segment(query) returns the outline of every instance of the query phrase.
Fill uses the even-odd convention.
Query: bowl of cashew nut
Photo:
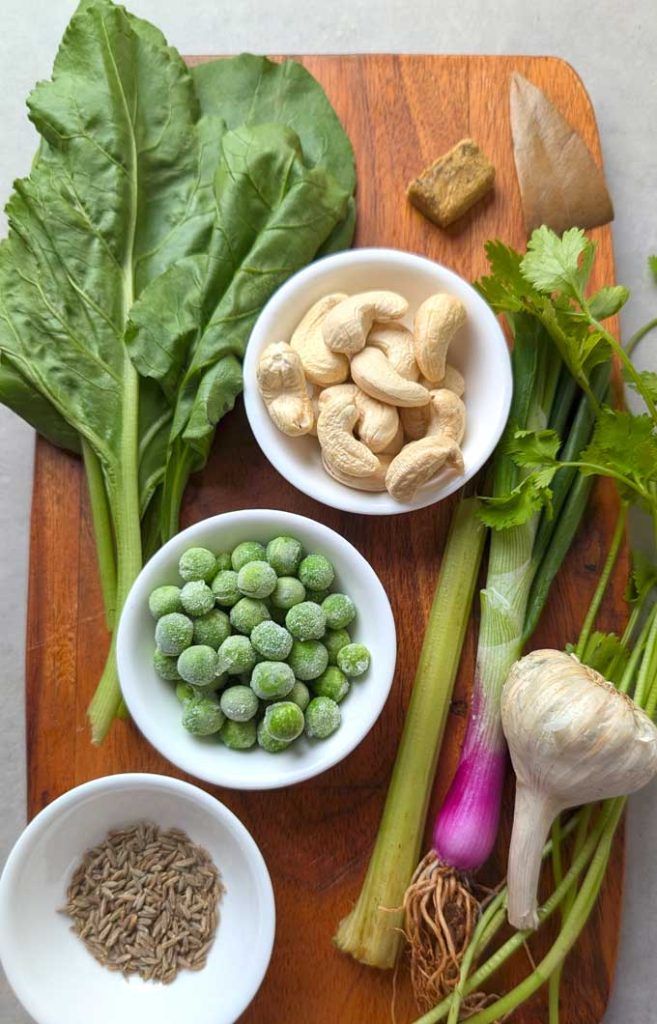
[[[329,506],[360,514],[389,515],[429,506],[459,489],[483,466],[497,444],[508,418],[512,392],[511,364],[505,337],[492,311],[471,285],[450,269],[421,256],[390,249],[354,249],[318,260],[289,279],[266,304],[252,331],[244,363],[245,404],[250,426],[264,454],[279,472],[304,493]]]

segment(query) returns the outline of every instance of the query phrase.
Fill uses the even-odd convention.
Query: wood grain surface
[[[392,975],[370,970],[338,953],[330,942],[336,926],[356,897],[378,823],[402,724],[455,496],[432,508],[400,516],[375,519],[336,512],[300,494],[267,463],[251,438],[240,403],[220,425],[211,462],[192,481],[185,499],[183,526],[218,512],[251,507],[278,507],[313,517],[342,533],[369,559],[389,593],[397,623],[400,659],[390,700],[372,732],[346,761],[314,780],[283,791],[239,793],[212,789],[250,829],[266,858],[274,883],[278,916],[277,942],[268,975],[242,1024],[382,1024],[390,1020]],[[433,257],[472,281],[485,270],[483,243],[493,236],[520,247],[525,243],[507,116],[510,72],[518,70],[546,91],[601,160],[594,114],[582,84],[570,66],[553,58],[408,56],[301,57],[324,86],[355,146],[358,168],[358,245],[394,246]],[[79,462],[38,440],[32,513],[27,658],[27,727],[30,816],[72,786],[105,774],[136,770],[180,774],[153,751],[129,722],[117,722],[103,747],[91,747],[85,712],[101,671],[107,647],[86,490]],[[616,956],[622,884],[623,846],[619,838],[598,908],[564,971],[562,1024],[598,1024],[608,1000]],[[407,180],[463,136],[472,136],[494,162],[497,172],[495,192],[446,232],[434,227],[404,200]],[[604,485],[597,490],[588,518],[556,583],[535,642],[560,647],[576,636],[609,541],[615,512],[615,497]],[[437,779],[434,807],[438,805],[450,780],[464,731],[476,633],[471,625]],[[592,233],[599,246],[594,285],[614,281],[611,230],[605,227]],[[626,615],[621,574],[604,612],[605,627],[619,629]],[[548,1018],[541,992],[514,1014],[515,1024],[544,1024]],[[529,967],[524,951],[494,983],[495,991],[508,989]],[[397,1023],[406,1024],[416,1017],[403,972],[397,999]],[[499,853],[487,872],[496,881],[504,869],[510,817],[509,798]]]

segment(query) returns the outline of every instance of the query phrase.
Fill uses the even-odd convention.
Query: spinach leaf
[[[192,67],[192,75],[203,114],[213,114],[220,105],[220,114],[229,129],[266,123],[280,123],[290,128],[298,137],[306,164],[310,167],[323,167],[349,194],[346,214],[317,253],[321,256],[347,248],[352,244],[357,209],[353,195],[356,184],[355,160],[351,143],[322,87],[302,65],[292,60],[274,62],[264,57],[246,54],[235,57],[211,61]]]
[[[68,425],[67,444],[84,439],[100,461],[117,547],[118,608],[141,565],[140,514],[164,473],[171,406],[161,387],[142,388],[122,339],[129,310],[142,288],[173,263],[210,243],[215,218],[212,182],[221,131],[213,134],[211,118],[199,126],[200,110],[188,68],[156,29],[106,0],[85,0],[74,14],[56,58],[51,80],[37,85],[28,101],[30,116],[43,140],[29,177],[17,182],[7,209],[11,234],[0,246],[0,357],[5,370],[0,380],[0,396],[10,404],[17,401],[17,382],[21,382],[23,410],[30,398],[33,422],[63,437],[62,420]],[[114,669],[110,666],[109,677],[91,711],[96,738],[103,737],[121,697]]]
[[[350,195],[322,168],[305,166],[299,139],[290,130],[276,123],[229,131],[222,140],[222,156],[215,180],[216,228],[207,254],[187,257],[153,282],[132,308],[126,339],[130,354],[141,375],[157,379],[176,407],[171,432],[163,508],[163,530],[166,534],[177,518],[180,499],[189,472],[205,464],[217,421],[231,408],[241,388],[240,360],[260,309],[274,291],[295,271],[313,259],[319,247],[344,217]]]
[[[0,401],[22,418],[53,444],[68,451],[79,454],[81,450],[79,435],[40,392],[32,387],[9,363],[0,359]]]

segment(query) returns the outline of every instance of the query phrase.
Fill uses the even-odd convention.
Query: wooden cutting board
[[[346,761],[312,781],[283,791],[241,793],[213,790],[248,826],[266,858],[274,883],[278,915],[277,941],[268,976],[242,1021],[247,1024],[379,1024],[390,1020],[392,975],[369,970],[335,951],[330,939],[357,894],[376,830],[398,741],[455,496],[433,508],[389,518],[358,517],[331,510],[300,494],[271,468],[253,442],[240,404],[220,425],[211,462],[190,484],[184,508],[183,526],[218,512],[251,507],[278,507],[313,517],[344,534],[373,564],[390,596],[398,627],[399,662],[391,697],[372,732]],[[496,237],[521,248],[524,240],[508,118],[509,75],[516,69],[545,90],[601,160],[595,117],[582,83],[569,65],[549,57],[373,56],[300,58],[324,86],[354,144],[358,163],[358,245],[394,246],[428,255],[473,280],[485,270],[484,241]],[[85,712],[103,665],[107,645],[86,491],[79,463],[40,440],[37,445],[32,515],[27,654],[27,727],[30,816],[72,786],[111,772],[146,771],[180,774],[150,748],[129,722],[118,722],[102,748],[90,746]],[[464,136],[473,136],[497,166],[495,192],[446,233],[429,223],[405,202],[404,186],[421,168]],[[608,999],[616,956],[622,884],[623,844],[618,840],[599,906],[567,966],[564,978],[562,1024],[598,1024]],[[555,586],[535,643],[560,647],[576,636],[612,531],[616,499],[603,485]],[[463,735],[476,636],[474,626],[468,636],[436,787],[435,806],[447,789]],[[595,286],[614,281],[611,232],[608,227],[592,232],[599,245]],[[605,628],[619,629],[625,618],[622,571],[604,613]],[[513,1015],[516,1024],[543,1024],[548,1021],[542,992]],[[525,952],[493,982],[497,992],[510,987],[529,967]],[[396,1022],[406,1024],[417,1017],[404,979],[400,982]],[[488,874],[498,880],[504,868],[510,805],[497,859]]]

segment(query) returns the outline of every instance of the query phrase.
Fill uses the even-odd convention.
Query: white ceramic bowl
[[[257,509],[232,512],[201,521],[178,534],[158,551],[142,570],[129,593],[119,625],[117,640],[118,669],[123,695],[133,719],[145,737],[166,758],[186,772],[209,782],[238,789],[278,788],[308,779],[337,764],[355,748],[377,720],[391,688],[396,658],[395,626],[390,605],[381,583],[371,566],[349,542],[328,527],[307,518],[282,511]],[[299,539],[307,551],[323,552],[336,568],[335,589],[349,593],[360,612],[351,632],[354,640],[366,644],[373,656],[368,674],[354,684],[342,707],[342,722],[338,730],[325,741],[309,741],[303,736],[287,750],[273,755],[256,746],[247,752],[227,749],[216,737],[198,738],[185,731],[180,724],[181,709],[172,684],[160,679],[152,667],[154,623],[148,608],[148,595],[158,585],[178,582],[177,565],[181,554],[190,546],[206,546],[214,551],[230,550],[243,540],[252,539],[265,543],[279,535],[291,535]]]
[[[272,297],[262,311],[251,334],[244,363],[245,406],[251,428],[264,454],[279,472],[302,492],[327,505],[354,513],[380,515],[394,514],[428,506],[455,492],[480,469],[492,453],[506,425],[512,394],[511,364],[504,335],[490,307],[465,280],[447,268],[424,257],[392,249],[371,249],[349,250],[315,262],[293,276]],[[468,315],[467,324],[459,331],[449,349],[449,362],[463,373],[467,385],[464,397],[467,413],[466,432],[462,447],[466,472],[460,476],[447,468],[421,488],[410,502],[400,503],[386,493],[359,492],[332,479],[322,467],[319,445],[315,436],[292,438],[281,433],[271,421],[256,385],[256,367],[262,351],[271,342],[288,339],[307,310],[324,295],[339,291],[351,294],[376,288],[397,291],[409,300],[409,315],[402,321],[411,327],[415,310],[429,295],[443,290],[461,298]]]
[[[197,1024],[233,1024],[257,993],[271,957],[275,930],[275,911],[273,890],[265,862],[250,834],[230,810],[212,797],[191,784],[163,776],[147,774],[126,774],[104,777],[74,788],[49,805],[31,821],[13,848],[0,879],[0,958],[12,989],[37,1024],[175,1024],[189,1020]],[[182,971],[171,985],[148,983],[133,975],[127,979],[100,966],[70,929],[70,919],[56,911],[63,905],[70,878],[84,852],[102,840],[110,829],[140,821],[149,820],[163,827],[179,827],[209,852],[221,873],[226,889],[220,908],[220,921],[205,969],[199,972]]]

